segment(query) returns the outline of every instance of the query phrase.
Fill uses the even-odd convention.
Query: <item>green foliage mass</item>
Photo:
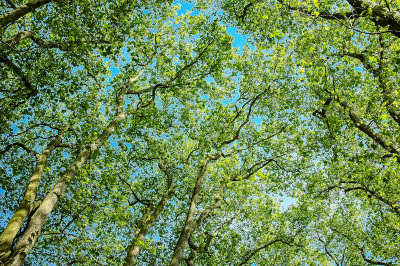
[[[399,67],[400,3],[393,1],[357,0],[339,1],[239,1],[235,0],[193,1],[191,12],[180,12],[180,4],[169,1],[96,1],[34,0],[28,2],[6,0],[0,6],[0,67],[0,207],[0,265],[167,265],[396,265],[400,263],[400,189],[399,185],[400,123]],[[249,38],[243,47],[235,47],[231,27]]]

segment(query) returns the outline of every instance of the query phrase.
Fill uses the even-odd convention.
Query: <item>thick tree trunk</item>
[[[148,223],[147,225],[144,220],[146,220],[147,216],[150,211],[150,209],[143,214],[143,216],[137,226],[137,227],[134,238],[128,251],[127,256],[126,256],[124,265],[126,266],[131,265],[135,265],[136,261],[138,255],[140,250],[140,246],[143,242],[148,231],[150,227]]]
[[[74,178],[79,170],[85,165],[90,158],[91,154],[95,152],[108,140],[110,136],[116,129],[120,123],[127,116],[124,112],[124,98],[129,84],[132,83],[138,79],[142,72],[141,70],[138,75],[130,80],[128,84],[123,86],[117,100],[117,110],[116,115],[114,118],[103,131],[99,137],[87,148],[83,149],[76,159],[66,171],[62,177],[45,198],[40,206],[31,218],[30,222],[25,229],[23,234],[16,245],[13,249],[9,258],[0,260],[7,265],[22,265],[27,255],[30,251],[41,234],[42,227],[55,207],[59,198],[64,194],[70,180]]]
[[[382,5],[376,3],[369,0],[347,0],[348,3],[355,9],[357,13],[365,12],[371,9],[372,13],[372,21],[377,25],[384,27],[388,27],[388,28],[394,36],[400,38],[400,12],[396,11],[391,11],[386,7]]]
[[[69,183],[76,175],[80,169],[84,166],[94,152],[98,151],[103,144],[107,141],[111,135],[117,128],[121,122],[125,119],[126,115],[124,111],[125,96],[130,85],[138,80],[151,61],[149,60],[148,64],[141,69],[135,77],[129,79],[129,81],[122,87],[117,99],[117,110],[114,118],[103,131],[98,138],[91,143],[88,148],[83,149],[75,160],[66,171],[62,177],[47,195],[39,207],[32,216],[21,237],[13,249],[9,258],[1,258],[0,263],[7,265],[21,265],[41,234],[42,227],[55,207],[59,198],[64,194]]]
[[[51,141],[41,155],[37,156],[37,160],[36,165],[34,172],[31,177],[25,193],[23,198],[16,212],[15,212],[7,226],[2,233],[0,237],[0,258],[5,257],[11,253],[11,247],[14,240],[17,234],[23,225],[29,214],[32,210],[32,208],[36,195],[43,172],[47,161],[49,157],[53,151],[61,142],[64,132],[65,131],[61,131],[56,137],[53,141]]]
[[[55,2],[59,0],[34,0],[32,1],[27,3],[8,12],[0,17],[0,28],[4,27],[9,23],[13,22],[30,12],[50,2]]]
[[[127,92],[128,87],[139,79],[143,72],[148,66],[150,62],[140,70],[136,76],[132,78],[122,87],[118,97],[117,98],[117,111],[115,117],[108,125],[94,142],[90,144],[88,148],[83,149],[75,160],[66,171],[62,177],[44,199],[40,206],[32,216],[21,237],[14,248],[12,249],[11,256],[0,260],[4,265],[21,265],[41,234],[42,227],[55,207],[60,197],[64,194],[69,183],[76,175],[81,168],[87,163],[93,153],[99,150],[102,145],[107,141],[111,135],[117,128],[121,122],[125,119],[126,115],[124,111],[125,96]]]

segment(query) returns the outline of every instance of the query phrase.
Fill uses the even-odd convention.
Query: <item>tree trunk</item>
[[[2,233],[0,237],[0,259],[8,256],[11,252],[11,247],[14,240],[17,234],[23,225],[29,214],[32,210],[32,208],[44,169],[44,168],[49,157],[53,151],[60,143],[63,137],[64,131],[61,131],[56,137],[53,141],[51,141],[41,155],[37,156],[37,160],[36,165],[34,172],[31,177],[25,193],[23,198],[20,203],[18,208],[10,220],[7,226]]]
[[[209,162],[211,158],[207,157],[202,163],[201,168],[196,180],[196,184],[193,191],[191,199],[190,206],[188,211],[187,216],[183,230],[182,230],[178,241],[175,247],[170,266],[176,266],[180,264],[180,262],[183,258],[184,251],[188,240],[193,231],[194,227],[194,216],[197,204],[197,200],[199,196],[203,179]]]
[[[134,265],[136,261],[138,254],[140,250],[140,246],[143,242],[149,230],[156,220],[166,204],[173,195],[174,194],[172,190],[169,190],[168,194],[163,197],[158,203],[156,208],[148,218],[149,208],[144,214],[138,223],[137,229],[135,233],[135,236],[132,242],[126,257],[124,265],[127,266]]]

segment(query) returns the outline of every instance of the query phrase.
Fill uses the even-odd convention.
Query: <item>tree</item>
[[[292,149],[288,143],[279,155],[264,145],[281,146],[276,138],[296,125],[286,114],[288,110],[276,104],[274,97],[286,97],[287,90],[279,87],[288,81],[281,75],[287,66],[278,56],[263,62],[264,53],[254,54],[248,50],[244,56],[235,56],[230,37],[222,25],[201,15],[178,15],[168,3],[119,3],[107,5],[91,3],[44,2],[30,2],[17,8],[18,3],[10,3],[10,10],[2,15],[4,39],[1,47],[4,83],[2,129],[2,158],[5,217],[1,239],[1,261],[8,265],[21,265],[31,251],[37,256],[37,263],[56,262],[61,258],[65,263],[115,263],[124,260],[130,265],[135,261],[141,248],[148,252],[145,237],[158,220],[168,221],[164,208],[186,213],[186,221],[181,214],[174,229],[175,253],[172,257],[172,265],[182,261],[189,244],[193,253],[186,261],[195,261],[197,253],[210,247],[212,238],[205,244],[195,244],[194,233],[202,228],[216,210],[226,205],[222,203],[224,195],[238,198],[223,209],[225,214],[235,217],[239,198],[246,202],[253,196],[241,188],[243,183],[271,164],[282,172]],[[272,67],[268,75],[258,75],[258,67]],[[225,222],[219,217],[209,223],[223,228]],[[129,239],[123,235],[135,226],[137,231]],[[107,78],[113,65],[121,72]],[[256,117],[269,123],[257,127]],[[117,235],[112,242],[116,250],[104,244]],[[182,148],[172,152],[176,143],[182,143]],[[229,95],[231,103],[221,103]],[[128,250],[128,255],[121,255],[118,251]],[[260,102],[271,107],[260,109]],[[161,186],[151,186],[159,181],[164,180]],[[230,186],[231,182],[240,182],[239,186]],[[153,174],[155,165],[160,173]],[[222,179],[219,171],[227,172]],[[161,234],[163,228],[154,227]],[[282,118],[275,122],[272,116]],[[136,177],[135,170],[143,173]],[[186,194],[192,190],[192,197]]]
[[[16,147],[20,147],[37,157],[37,166],[27,187],[25,198],[21,202],[19,208],[2,234],[2,260],[10,264],[22,262],[40,235],[42,227],[59,200],[65,193],[67,187],[84,168],[88,161],[100,151],[127,116],[140,116],[140,110],[153,104],[159,91],[167,92],[176,87],[201,85],[202,79],[216,71],[220,61],[218,56],[213,56],[213,61],[203,67],[213,50],[219,49],[223,51],[228,43],[223,38],[219,39],[207,36],[209,29],[196,45],[186,40],[188,36],[197,34],[201,28],[202,17],[187,17],[176,22],[190,23],[179,28],[168,25],[168,19],[172,17],[175,11],[168,10],[168,2],[157,9],[152,9],[150,13],[141,8],[138,13],[129,13],[119,28],[124,34],[125,40],[115,32],[118,42],[105,48],[105,52],[95,49],[85,51],[91,60],[89,69],[70,68],[71,75],[68,80],[69,86],[74,89],[78,85],[84,87],[67,97],[71,91],[63,90],[61,99],[52,96],[59,94],[55,87],[35,96],[46,99],[30,105],[33,114],[27,117],[24,112],[18,112],[25,102],[14,106],[13,112],[18,120],[8,117],[7,124],[12,121],[26,126],[27,130],[14,134],[9,134],[5,140],[6,146],[3,152],[6,161],[16,159],[8,155]],[[45,196],[37,209],[33,207],[40,179],[44,171],[44,166],[50,154],[56,147],[69,148],[69,152],[57,155],[61,160],[55,160],[49,165],[53,175],[62,176],[53,186],[45,187],[41,191]],[[126,44],[127,53],[132,55],[130,61],[119,66],[123,71],[110,82],[103,77],[98,78],[99,73],[90,74],[90,68],[97,67],[104,73],[108,69],[99,51],[116,63],[124,53],[120,48],[119,42]],[[34,142],[32,140],[52,137],[51,132],[39,131],[43,126],[59,131],[56,139],[49,144],[41,155],[33,150],[46,144],[42,141]],[[7,168],[5,173],[24,176],[16,166],[11,173]],[[133,7],[126,4],[114,7],[126,12]],[[5,43],[12,46],[20,43],[13,42],[14,35]],[[54,52],[62,61],[64,54],[58,50]],[[20,235],[18,233],[27,218],[27,224]],[[42,17],[52,13],[50,9],[43,11]],[[58,79],[51,80],[58,86],[62,84]],[[4,97],[5,102],[17,96]],[[11,16],[15,10],[7,13],[3,17]],[[39,48],[59,48],[59,46],[43,47],[39,45]],[[28,95],[26,100],[30,100],[36,95]],[[3,165],[15,166],[9,161]],[[91,13],[81,17],[86,20]],[[9,138],[14,138],[12,143],[8,144]],[[10,191],[17,190],[21,188],[16,186]],[[144,75],[140,84],[135,84]],[[60,144],[63,137],[66,144]],[[51,184],[58,179],[50,179]],[[85,6],[76,6],[80,10]],[[109,51],[111,46],[116,51]],[[178,31],[183,34],[175,36]],[[218,55],[223,57],[224,51]],[[172,94],[179,91],[171,90]],[[69,136],[63,136],[67,131]],[[169,55],[175,55],[174,59]],[[126,99],[131,95],[132,99]],[[17,241],[14,247],[13,241]],[[196,31],[195,25],[199,26]],[[192,97],[188,94],[187,99]]]
[[[0,245],[0,261],[6,265],[38,264],[121,265],[145,264],[156,265],[245,265],[251,263],[258,265],[358,264],[391,265],[399,262],[399,141],[398,137],[399,117],[397,82],[398,16],[397,3],[366,1],[273,1],[220,1],[214,2],[196,1],[196,9],[186,13],[179,11],[179,6],[167,1],[76,2],[35,0],[27,3],[7,1],[0,16],[0,26],[3,32],[0,47],[1,80],[0,151],[2,209]],[[249,34],[248,42],[239,49],[233,46],[232,25],[243,34]]]
[[[383,242],[398,243],[399,215],[398,211],[399,197],[398,155],[399,140],[397,134],[400,125],[398,118],[398,68],[397,64],[398,36],[398,3],[383,1],[279,1],[275,2],[251,1],[244,3],[237,1],[221,1],[220,4],[226,12],[226,19],[238,26],[246,33],[252,34],[255,44],[262,49],[266,49],[274,43],[286,43],[293,46],[293,58],[298,64],[298,86],[301,91],[306,90],[309,98],[307,105],[308,114],[302,114],[311,121],[303,128],[309,131],[308,138],[309,147],[315,155],[317,169],[313,175],[304,176],[303,180],[309,185],[302,186],[302,190],[324,200],[337,202],[337,193],[346,195],[348,212],[339,219],[341,225],[331,225],[331,232],[325,231],[314,236],[316,243],[322,243],[321,248],[336,265],[333,253],[329,251],[328,234],[345,246],[352,246],[356,251],[352,256],[358,256],[360,262],[385,265],[398,261],[398,250],[391,245],[381,246],[378,241],[368,241],[379,238]],[[321,219],[330,220],[331,213],[323,213]],[[363,213],[364,217],[356,220],[357,212]],[[346,219],[353,222],[345,223]]]

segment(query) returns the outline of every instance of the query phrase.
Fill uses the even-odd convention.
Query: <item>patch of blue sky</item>
[[[354,67],[355,72],[356,71],[363,72],[363,71],[362,67]]]
[[[232,35],[233,38],[234,36],[234,47],[239,48],[241,51],[245,45],[250,35],[241,35],[236,27],[227,27],[227,32]],[[176,5],[180,5],[180,9],[177,11],[178,15],[186,14],[187,12],[191,12],[192,15],[198,15],[199,13],[198,11],[194,9],[195,5],[192,3],[184,2],[180,1],[176,1],[172,4]]]
[[[256,116],[254,117],[250,117],[250,121],[255,123],[259,125],[260,124],[264,121],[263,120],[261,116]]]
[[[117,74],[121,73],[120,69],[115,66],[111,66],[109,69],[111,73],[110,78],[112,78]],[[127,57],[129,57],[128,55]]]
[[[291,206],[295,205],[299,199],[295,198],[285,195],[279,195],[274,193],[270,193],[272,194],[269,194],[273,199],[274,197],[274,201],[278,203],[279,201],[280,205],[279,204],[281,211],[285,211],[286,210]]]
[[[239,53],[245,46],[248,41],[249,35],[244,35],[240,34],[237,28],[233,27],[227,27],[227,31],[233,38],[233,46],[238,49]],[[195,5],[193,3],[189,3],[180,1],[176,1],[172,4],[176,5],[180,5],[180,9],[176,12],[178,16],[188,13],[186,12],[191,12],[192,15],[197,15],[200,13],[194,9]],[[110,66],[109,70],[111,71],[110,80],[112,80],[117,74],[121,73],[121,69],[115,66]],[[224,105],[235,102],[239,96],[239,92],[232,96],[234,97],[224,99],[220,102]],[[126,48],[123,48],[123,54],[125,63],[129,63],[131,61],[130,56]],[[201,98],[206,100],[209,99],[209,95],[202,95]],[[213,82],[213,79],[210,77],[206,79],[209,83]],[[255,119],[258,121],[261,119]],[[105,61],[108,62],[107,58]],[[178,63],[179,61],[175,62]]]
[[[201,96],[200,99],[205,100],[207,100],[211,97],[209,95],[205,94]]]
[[[13,124],[12,129],[13,127],[13,133],[14,135],[18,133],[18,129],[16,125],[17,124]]]
[[[287,196],[282,198],[281,199],[281,210],[286,210],[291,206],[297,203],[298,199],[296,198],[291,197]]]
[[[192,3],[184,2],[180,1],[176,1],[172,4],[175,5],[180,5],[180,9],[177,11],[178,15],[186,14],[188,12],[192,12],[193,15],[198,15],[199,13],[198,11],[193,9],[196,6]]]
[[[233,42],[234,47],[239,49],[240,52],[246,44],[250,35],[244,35],[238,32],[238,29],[235,27],[229,27],[228,26],[227,31],[234,39],[234,44]]]

